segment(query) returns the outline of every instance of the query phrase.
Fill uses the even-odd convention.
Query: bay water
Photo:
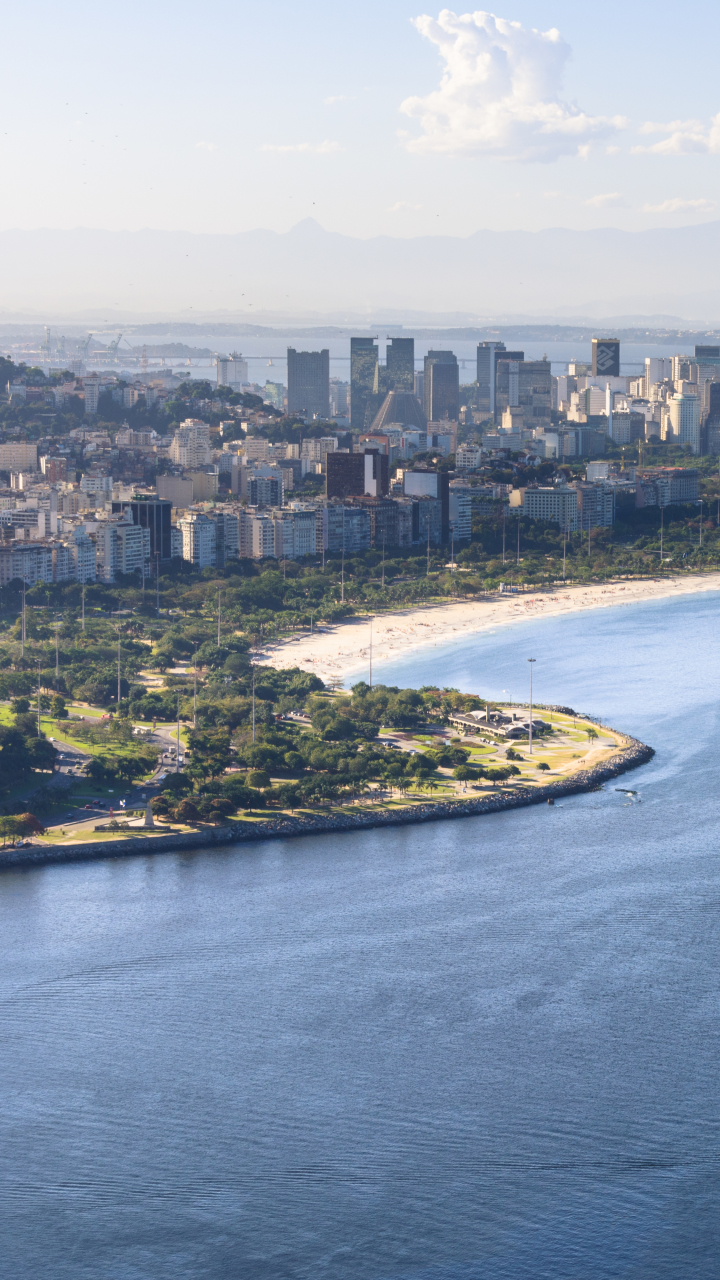
[[[703,594],[526,623],[421,652],[375,673],[388,683],[451,685],[493,697],[527,697],[528,657],[535,657],[535,698],[597,715],[657,748],[653,762],[592,794],[522,811],[406,828],[0,873],[0,1272],[13,1280],[499,1280],[720,1277],[720,714],[720,599]]]

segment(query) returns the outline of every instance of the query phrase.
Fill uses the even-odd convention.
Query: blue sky
[[[218,0],[205,10],[184,1],[102,5],[71,2],[65,6],[28,0],[5,12],[2,99],[2,227],[145,227],[227,232],[262,227],[283,231],[309,215],[329,229],[357,236],[439,234],[468,235],[480,228],[611,225],[631,229],[713,220],[719,216],[720,95],[716,70],[720,9],[705,2],[686,11],[668,3],[503,3],[493,20],[459,7],[450,11],[405,0],[246,4]],[[603,267],[588,262],[589,276]]]

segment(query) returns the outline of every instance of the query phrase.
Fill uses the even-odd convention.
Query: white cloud
[[[571,51],[556,29],[540,32],[482,11],[461,15],[444,8],[436,19],[424,14],[412,20],[418,32],[437,46],[444,67],[439,87],[425,97],[408,97],[401,105],[401,112],[420,121],[422,135],[404,143],[412,152],[494,156],[506,159],[549,162],[567,154],[578,154],[581,145],[606,136],[625,126],[624,118],[591,117],[560,97],[562,71]]]
[[[703,198],[690,200],[679,198],[670,198],[659,204],[653,205],[647,204],[643,206],[643,212],[662,213],[673,213],[687,211],[703,212],[711,210],[714,206],[713,202]]]
[[[283,153],[297,152],[295,153],[306,153],[325,154],[341,152],[344,149],[336,142],[326,140],[318,144],[312,144],[307,142],[292,144],[264,144],[259,150],[270,152]]]
[[[204,149],[211,152],[218,150],[217,144],[205,141],[200,141],[195,144],[197,149]]]
[[[423,206],[419,204],[414,204],[404,201],[399,201],[387,209],[388,212],[400,212],[404,210],[418,211],[422,209]]]
[[[562,192],[550,190],[547,190],[542,193],[544,199],[553,199],[560,198]]]
[[[585,204],[590,206],[599,207],[620,203],[623,198],[620,192],[614,192],[612,193],[604,193],[596,195],[586,200]]]
[[[323,105],[333,105],[337,103],[349,100],[347,95],[337,95],[335,96],[330,96],[323,99]]]
[[[644,152],[665,155],[674,155],[698,153],[720,154],[720,112],[706,125],[699,120],[672,121],[667,123],[645,122],[638,131],[642,134],[665,133],[667,137],[649,146],[639,146],[631,148],[635,154]]]

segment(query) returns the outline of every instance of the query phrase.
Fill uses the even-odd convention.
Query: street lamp
[[[530,665],[530,706],[529,729],[529,746],[528,751],[529,755],[532,755],[532,731],[533,725],[532,721],[533,707],[533,694],[532,690],[533,668],[536,659],[532,658],[527,660]]]

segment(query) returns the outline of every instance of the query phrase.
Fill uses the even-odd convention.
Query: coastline
[[[625,606],[646,601],[720,590],[720,570],[712,572],[646,580],[630,580],[591,585],[556,586],[527,592],[413,606],[372,616],[372,660],[374,673],[387,663],[439,645],[534,618],[557,617],[592,609]],[[370,613],[316,631],[267,645],[257,656],[260,661],[277,668],[297,667],[316,674],[325,681],[342,681],[352,674],[358,674],[369,661]]]
[[[87,844],[48,846],[33,845],[0,850],[0,871],[130,856],[168,853],[211,846],[246,844],[260,840],[327,834],[479,816],[542,804],[598,789],[606,782],[651,761],[655,749],[623,734],[628,745],[603,763],[586,770],[579,770],[566,779],[539,787],[524,787],[473,800],[435,801],[396,809],[292,816],[285,813],[267,822],[257,822],[242,829],[233,826],[160,836],[135,837]]]

